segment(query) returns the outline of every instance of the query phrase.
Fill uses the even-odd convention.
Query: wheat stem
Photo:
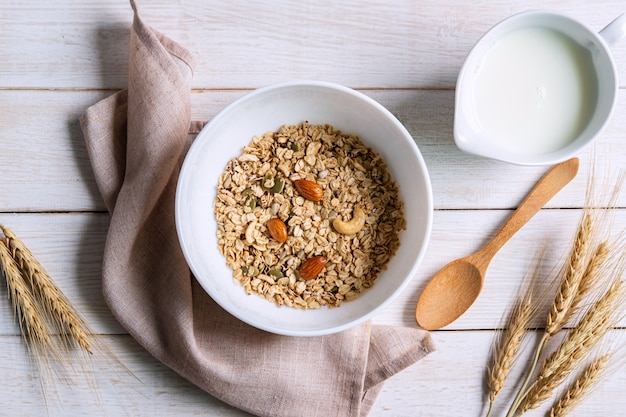
[[[515,416],[520,404],[527,394],[528,393],[526,389],[529,383],[539,361],[539,359],[549,339],[549,335],[546,333],[544,333],[538,344],[536,348],[525,378],[520,387],[505,417],[511,417]]]

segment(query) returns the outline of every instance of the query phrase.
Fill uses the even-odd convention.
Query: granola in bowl
[[[336,130],[330,125],[317,125],[304,122],[298,125],[284,125],[280,129],[254,137],[239,156],[230,160],[219,179],[214,211],[217,222],[218,247],[237,282],[250,294],[255,293],[276,304],[302,309],[314,309],[324,306],[335,307],[353,299],[372,286],[400,245],[399,233],[407,227],[397,186],[380,155],[364,145],[358,137]]]

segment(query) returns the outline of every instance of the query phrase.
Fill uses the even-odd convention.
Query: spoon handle
[[[560,163],[551,168],[539,181],[511,216],[492,240],[480,251],[488,262],[499,249],[555,195],[576,176],[579,166],[579,158],[573,158]]]

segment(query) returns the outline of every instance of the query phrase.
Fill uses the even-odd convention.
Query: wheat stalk
[[[626,290],[623,282],[617,281],[626,267],[626,257],[620,244],[610,244],[607,240],[594,246],[600,233],[610,232],[607,222],[611,210],[601,209],[597,201],[593,201],[593,171],[588,182],[586,199],[571,250],[562,271],[556,294],[546,319],[545,330],[537,345],[525,377],[506,415],[507,417],[518,416],[530,409],[535,408],[552,395],[553,390],[578,367],[610,329],[617,323],[623,315],[620,304],[626,299]],[[536,379],[530,385],[531,379],[549,341],[565,327],[586,300],[594,297],[597,301],[587,309],[575,328],[570,330],[559,347],[543,364]],[[617,185],[613,188],[608,208],[614,208],[621,187],[626,177],[621,174]],[[617,252],[616,259],[611,259],[613,269],[606,266],[611,254]],[[606,290],[602,296],[597,298],[602,290]],[[597,226],[602,226],[600,232]]]
[[[25,245],[10,229],[0,224],[0,228],[6,237],[6,245],[19,268],[31,287],[35,300],[42,306],[61,335],[68,336],[87,352],[92,354],[92,349],[86,324],[72,304]]]
[[[5,241],[0,238],[0,265],[5,277],[7,285],[9,297],[13,306],[16,317],[19,323],[22,335],[28,340],[30,346],[37,350],[46,352],[48,347],[53,352],[53,340],[47,327],[44,318],[36,306],[35,301],[19,270],[18,266],[13,258]]]
[[[549,340],[563,328],[573,313],[573,307],[578,296],[579,288],[587,270],[586,265],[591,245],[594,225],[594,217],[591,210],[585,209],[578,224],[572,247],[561,274],[561,280],[553,302],[548,313],[544,332],[537,345],[526,376],[519,389],[506,416],[509,417],[514,416],[525,396],[526,390],[541,356]]]
[[[550,412],[550,417],[564,417],[576,407],[586,396],[590,391],[598,382],[601,378],[610,360],[610,354],[605,354],[592,362],[579,377],[571,385],[552,408]]]
[[[491,362],[487,375],[487,384],[489,391],[489,409],[487,417],[491,415],[494,403],[497,396],[502,389],[521,348],[526,335],[526,330],[531,320],[536,309],[536,304],[533,291],[534,287],[534,278],[532,282],[528,287],[523,296],[519,297],[508,319],[505,330],[501,332],[494,346]]]
[[[615,281],[606,292],[584,315],[577,326],[569,332],[559,347],[546,359],[541,368],[535,382],[528,391],[520,406],[520,413],[536,408],[544,401],[551,396],[553,391],[590,353],[597,344],[613,327],[619,319],[616,313],[626,294],[626,288],[623,281]]]
[[[52,365],[61,365],[56,371],[62,371],[67,379],[75,382],[73,365],[77,363],[83,370],[82,375],[93,375],[90,362],[84,362],[85,356],[95,350],[102,358],[112,360],[111,365],[118,364],[130,375],[138,379],[115,355],[103,341],[90,331],[89,327],[30,251],[15,235],[11,230],[0,224],[0,269],[4,272],[10,297],[20,324],[20,329],[23,336],[32,352],[42,376],[50,377]],[[101,404],[96,380],[85,379],[98,403]],[[74,357],[78,362],[72,361],[67,348],[72,341],[82,348],[71,352],[80,354]],[[45,400],[47,377],[40,380]],[[51,330],[58,330],[60,337],[55,337]],[[54,381],[54,390],[58,382]]]

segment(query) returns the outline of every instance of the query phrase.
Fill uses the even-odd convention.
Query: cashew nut
[[[245,238],[247,243],[251,245],[254,244],[255,240],[255,231],[257,223],[253,221],[248,226],[245,232]]]
[[[353,212],[353,218],[349,221],[343,221],[340,217],[336,217],[333,221],[333,226],[336,231],[342,234],[347,235],[353,235],[359,232],[364,226],[366,218],[365,212],[360,208],[355,208]]]

